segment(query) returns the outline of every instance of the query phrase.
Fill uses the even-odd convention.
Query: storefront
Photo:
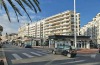
[[[68,45],[74,46],[75,45],[74,42],[74,36],[70,36],[62,35],[51,35],[53,36],[49,36],[49,48],[56,48],[58,46],[63,44]],[[90,48],[90,36],[77,36],[77,48]]]

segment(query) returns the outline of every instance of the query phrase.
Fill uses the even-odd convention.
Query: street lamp
[[[29,37],[29,22],[28,24],[28,39]]]
[[[77,42],[76,31],[76,0],[74,0],[74,38],[75,48],[77,48]]]

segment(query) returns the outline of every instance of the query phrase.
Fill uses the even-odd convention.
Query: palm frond
[[[31,1],[32,0],[28,0],[31,5],[33,6],[35,13],[37,13],[37,11],[35,7]]]
[[[8,9],[6,1],[7,1],[9,2],[9,3],[14,11],[15,14],[17,18],[18,23],[19,21],[18,17],[20,17],[18,15],[22,16],[22,14],[20,10],[20,8],[19,10],[17,6],[19,5],[23,10],[27,15],[30,20],[32,21],[29,14],[28,13],[27,9],[26,11],[26,7],[27,5],[30,9],[36,13],[37,13],[38,10],[41,11],[40,7],[39,6],[39,1],[37,0],[12,0],[14,1],[10,0],[8,0],[4,1],[6,0],[0,0],[0,4],[2,8],[3,7],[4,8],[10,22],[11,22],[11,21]],[[15,2],[19,3],[18,4],[18,5],[15,5]],[[23,5],[25,4],[26,6]],[[38,9],[36,9],[37,7]]]
[[[33,10],[32,7],[28,2],[29,1],[23,0],[22,0],[29,8]]]
[[[38,8],[39,11],[41,11],[40,7],[39,6],[39,2],[36,0],[32,0]]]
[[[18,13],[19,13],[20,16],[22,16],[22,15],[19,10],[14,4],[11,0],[8,0],[9,4],[12,6],[13,10],[14,10]]]
[[[32,21],[29,15],[24,6],[20,0],[15,0],[22,8],[28,16],[31,22],[32,22]]]
[[[11,21],[8,9],[6,5],[4,0],[2,0],[2,3],[7,15],[10,22],[11,22]]]

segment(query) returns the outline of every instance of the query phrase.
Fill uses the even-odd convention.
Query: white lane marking
[[[16,60],[23,59],[17,54],[12,54]]]
[[[36,51],[37,53],[46,54],[48,54],[40,51]]]
[[[21,53],[24,55],[30,58],[33,57],[35,57],[26,53]]]
[[[61,65],[64,64],[73,63],[84,62],[86,60],[80,60],[78,61],[74,61],[62,63],[60,63]],[[57,63],[56,65],[58,65]]]
[[[34,52],[30,52],[30,53],[38,56],[42,56],[42,55]]]
[[[86,60],[78,60],[78,61],[67,62],[67,63],[71,63],[82,62]]]
[[[95,58],[96,56],[96,54],[91,54],[91,58]]]

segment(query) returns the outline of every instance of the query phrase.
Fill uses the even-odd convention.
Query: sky
[[[40,3],[40,7],[42,11],[37,13],[37,14],[35,13],[27,7],[26,7],[29,14],[30,14],[30,18],[31,17],[33,22],[34,22],[41,19],[49,17],[54,15],[68,10],[72,10],[73,12],[74,8],[73,6],[74,0],[38,0]],[[76,0],[76,12],[79,13],[80,13],[80,21],[81,19],[80,23],[81,27],[85,25],[89,22],[92,21],[93,18],[99,13],[100,13],[100,0]],[[27,14],[23,13],[22,9],[20,7],[20,11],[22,11],[23,15],[22,17],[19,17],[20,21],[19,24],[17,21],[14,13],[11,7],[8,2],[6,2],[8,6],[12,22],[10,23],[4,10],[5,9],[0,9],[0,25],[3,26],[4,30],[3,29],[3,34],[8,33],[8,34],[11,33],[18,33],[18,28],[24,24],[28,22],[30,22],[30,21],[26,15]]]

